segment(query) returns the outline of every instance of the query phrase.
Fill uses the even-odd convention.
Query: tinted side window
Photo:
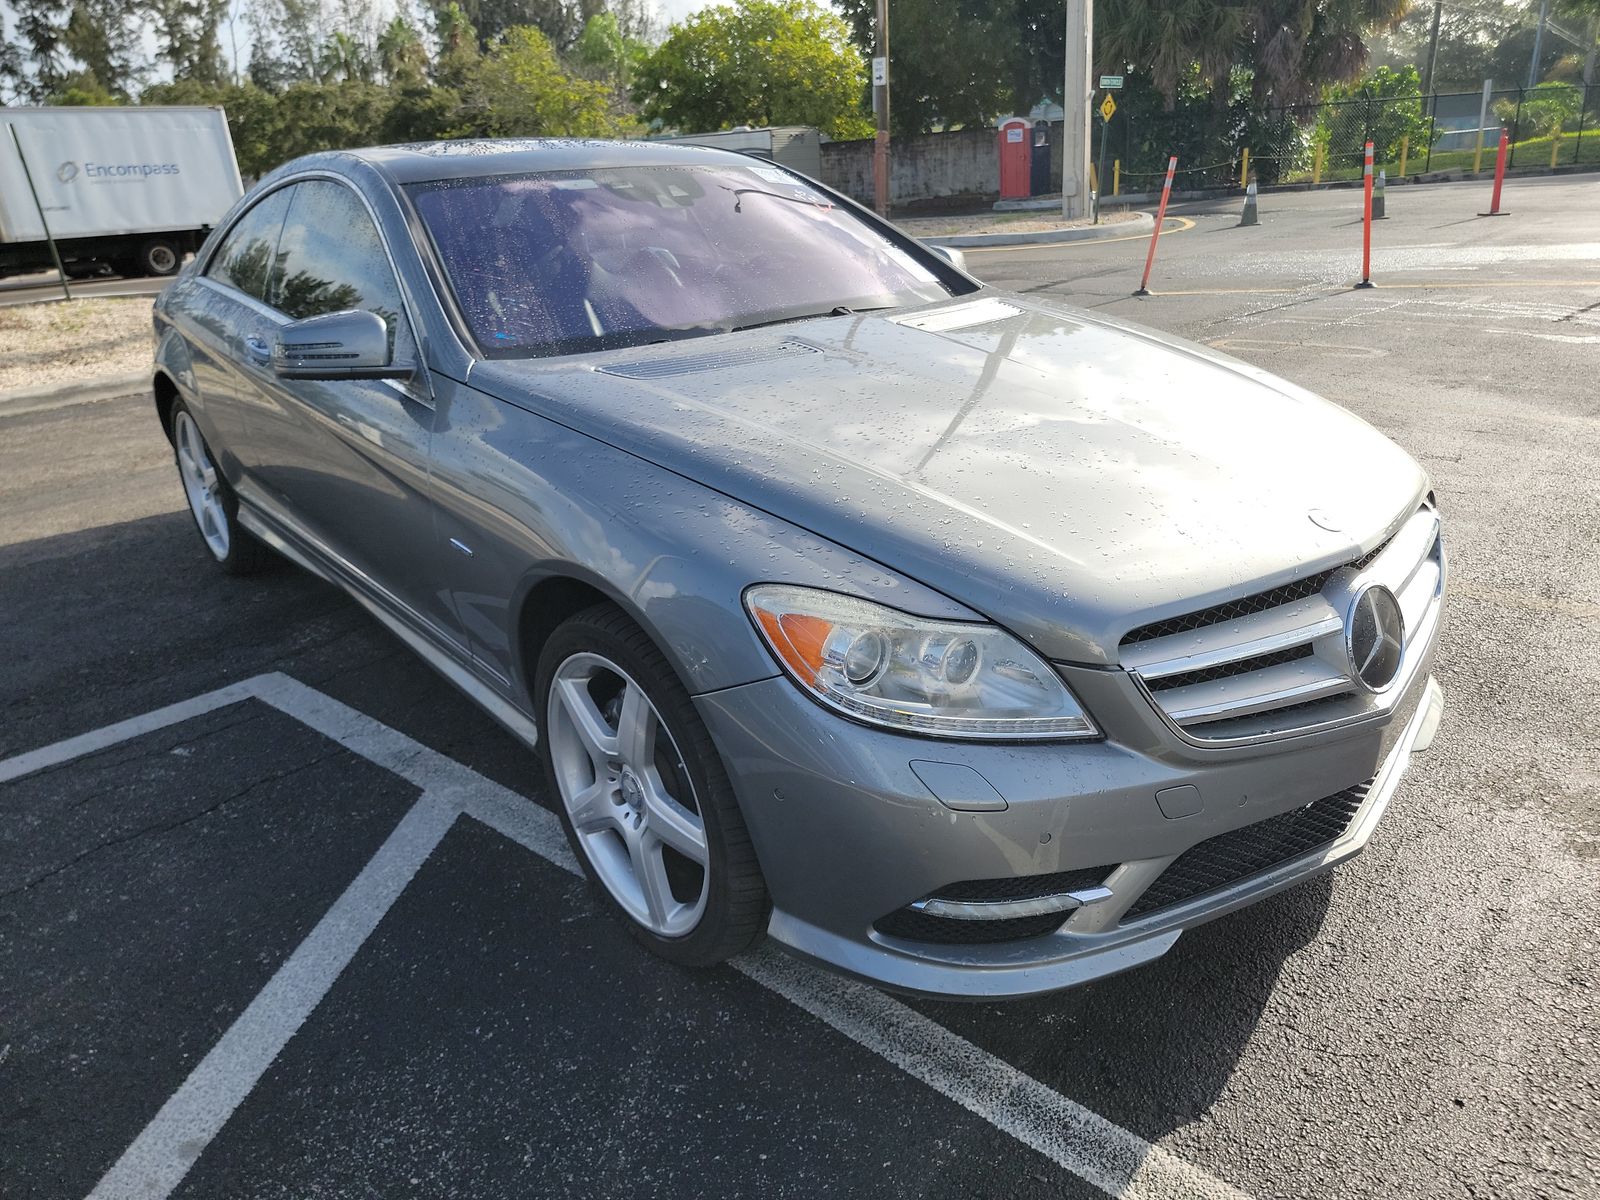
[[[260,300],[271,304],[270,293],[274,291],[281,273],[281,257],[278,252],[279,236],[289,204],[288,189],[281,189],[270,194],[245,213],[229,232],[208,266],[206,275]]]
[[[398,285],[371,218],[359,199],[347,187],[330,181],[314,180],[296,185],[279,246],[281,274],[272,304],[293,319],[300,319],[351,308],[376,312],[386,320],[393,349],[401,308]]]

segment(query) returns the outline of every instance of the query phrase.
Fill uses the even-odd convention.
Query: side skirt
[[[430,666],[531,748],[538,747],[539,737],[537,726],[529,716],[493,691],[428,637],[369,596],[317,561],[273,527],[261,512],[242,500],[238,510],[239,523],[265,544],[312,574],[344,590]]]

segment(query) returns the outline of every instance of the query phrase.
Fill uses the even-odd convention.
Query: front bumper
[[[1044,745],[953,745],[858,726],[822,710],[781,677],[702,696],[697,701],[734,781],[774,902],[769,936],[795,953],[893,990],[949,998],[988,999],[1026,996],[1077,985],[1151,961],[1171,947],[1181,932],[1321,873],[1363,849],[1414,754],[1426,749],[1442,715],[1443,693],[1430,674],[1432,647],[1406,681],[1405,694],[1383,719],[1337,732],[1234,751],[1199,751],[1164,738],[1120,671],[1072,681],[1076,690],[1100,692],[1092,711],[1115,714],[1104,742]],[[1111,898],[1077,909],[1054,932],[1021,940],[965,944],[915,942],[879,933],[874,922],[957,881],[1023,877],[1111,864]],[[1126,915],[1144,891],[1185,849],[1370,781],[1366,797],[1340,837],[1303,855],[1136,919]],[[955,811],[933,796],[910,764],[933,759],[979,771],[1007,803],[1000,811]],[[1176,820],[1163,812],[1155,793],[1184,784],[1199,789],[1202,808]]]

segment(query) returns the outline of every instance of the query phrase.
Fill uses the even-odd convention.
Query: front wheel
[[[718,754],[685,689],[650,638],[613,605],[602,604],[571,617],[552,634],[538,658],[536,684],[546,777],[564,826],[584,871],[638,939],[660,956],[687,967],[718,963],[748,947],[763,931],[768,911],[767,893],[742,816]]]
[[[191,513],[201,537],[212,557],[226,573],[238,575],[249,574],[260,568],[267,559],[267,550],[241,526],[237,519],[238,499],[217,468],[196,421],[185,405],[180,401],[173,406],[172,427],[175,460]]]

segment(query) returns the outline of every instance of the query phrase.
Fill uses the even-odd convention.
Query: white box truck
[[[171,275],[243,192],[225,113],[218,107],[151,107],[0,108],[0,277],[54,267],[45,231],[54,239],[70,275],[92,274],[107,266],[122,275]]]

